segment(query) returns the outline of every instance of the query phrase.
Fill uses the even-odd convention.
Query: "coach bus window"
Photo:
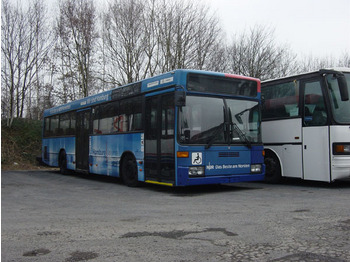
[[[337,123],[348,124],[350,123],[350,100],[346,101],[342,101],[341,98],[337,79],[330,74],[328,76],[327,74],[328,89],[330,94],[330,98],[332,109],[334,119]],[[347,80],[348,90],[349,94],[350,92],[350,73],[346,73],[345,76]]]
[[[262,93],[265,99],[262,114],[263,119],[286,118],[299,116],[298,99],[299,94],[298,89],[298,83],[294,81],[275,85],[267,86],[262,89]]]
[[[313,82],[309,82],[305,83],[304,100],[304,122],[306,126],[321,126],[327,124],[327,115],[324,101],[322,93],[321,85],[319,81],[315,81]]]

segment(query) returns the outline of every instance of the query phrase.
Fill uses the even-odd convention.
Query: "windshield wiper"
[[[231,134],[231,131],[235,131],[238,135],[240,139],[241,140],[242,140],[247,143],[248,148],[251,148],[251,143],[250,141],[243,132],[238,126],[237,124],[232,121],[232,115],[231,108],[229,108],[229,112],[230,126],[231,129],[230,132],[230,136],[233,136],[233,134]],[[236,119],[240,122],[238,123],[243,123],[242,118],[241,120],[241,115],[247,111],[251,110],[249,109],[247,109],[235,115]],[[232,137],[228,139],[230,139],[230,140],[234,137]]]
[[[231,123],[232,130],[236,132],[241,140],[242,140],[247,143],[248,148],[251,148],[251,143],[250,141],[242,131],[237,125],[236,123],[232,122]]]
[[[212,136],[210,136],[205,147],[205,149],[209,149],[211,147],[215,140],[222,131],[224,131],[224,130],[223,126],[224,128],[225,123],[223,123],[219,125],[215,131]]]

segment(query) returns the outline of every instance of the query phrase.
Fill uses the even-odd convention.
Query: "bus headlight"
[[[334,143],[333,146],[333,154],[336,155],[350,155],[350,143]]]
[[[189,177],[195,177],[204,176],[205,169],[204,166],[192,166],[190,167],[189,168]]]
[[[262,171],[262,165],[260,164],[252,164],[251,167],[251,173],[261,173]]]

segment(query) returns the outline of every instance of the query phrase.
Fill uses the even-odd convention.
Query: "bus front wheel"
[[[122,169],[121,167],[122,174],[122,178],[125,184],[130,187],[135,187],[139,185],[138,177],[137,164],[135,158],[131,155],[127,155],[123,158],[122,165]]]
[[[265,160],[264,160],[266,168],[265,175],[265,182],[273,183],[277,183],[281,181],[282,178],[281,173],[281,166],[278,157],[273,153],[266,153]]]

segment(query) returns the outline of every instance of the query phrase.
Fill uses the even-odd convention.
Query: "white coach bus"
[[[262,138],[265,148],[266,182],[277,182],[283,177],[293,177],[308,180],[331,182],[340,179],[350,177],[350,103],[349,99],[350,87],[350,68],[340,68],[332,70],[327,69],[263,82],[261,91],[264,98],[262,117]]]

